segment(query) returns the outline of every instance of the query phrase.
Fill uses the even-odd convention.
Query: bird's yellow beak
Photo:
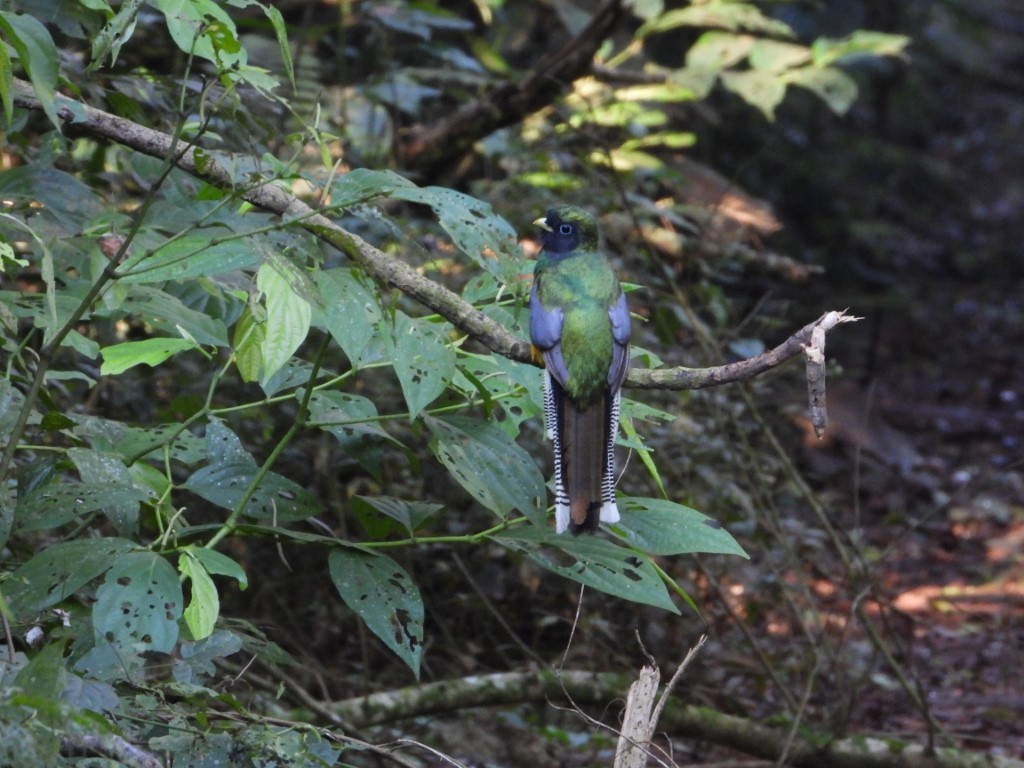
[[[533,224],[538,227],[546,231],[551,232],[554,230],[549,226],[545,217],[541,217],[534,221]]]

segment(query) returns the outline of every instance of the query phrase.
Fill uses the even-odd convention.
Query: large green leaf
[[[721,73],[721,82],[724,87],[740,96],[744,101],[760,110],[768,120],[774,120],[774,111],[784,98],[786,89],[785,81],[773,72],[758,70],[748,70],[744,71],[729,71]]]
[[[97,646],[112,645],[115,650],[133,654],[149,651],[171,653],[178,638],[178,619],[182,616],[183,596],[177,572],[165,558],[154,552],[145,551],[125,554],[116,560],[108,571],[104,583],[98,588],[92,614],[94,636]]]
[[[687,553],[709,553],[747,556],[743,549],[718,521],[686,506],[668,500],[636,497],[622,497],[617,501],[622,521],[613,530],[623,530],[622,538],[630,544],[653,555],[673,555]]]
[[[500,544],[525,553],[530,559],[552,572],[603,592],[637,603],[652,605],[676,613],[680,613],[671,599],[664,582],[652,565],[643,555],[597,536],[576,536],[557,534],[549,527],[528,526],[516,528],[493,539]]]
[[[424,608],[418,588],[406,572],[392,559],[383,555],[350,547],[340,547],[332,550],[329,556],[329,570],[332,581],[345,603],[360,616],[369,628],[411,668],[418,678],[423,642],[423,628]]]
[[[95,539],[81,539],[57,544],[37,554],[16,570],[4,584],[4,590],[9,606],[16,617],[28,617],[33,613],[58,603],[69,597],[86,584],[109,569],[118,558],[125,555],[137,546],[134,542],[124,539],[110,537]]]
[[[439,329],[435,324],[411,318],[401,312],[397,312],[395,322],[395,349],[393,365],[399,380],[410,414],[410,418],[415,418],[428,405],[446,390],[455,372],[455,352],[442,337]]]
[[[120,311],[140,316],[150,326],[172,336],[181,336],[180,327],[201,345],[226,346],[228,342],[227,330],[224,321],[205,312],[197,310],[185,305],[182,299],[152,286],[144,285],[135,285],[118,307]]]
[[[264,258],[251,237],[232,237],[222,240],[209,233],[195,233],[176,238],[149,253],[142,253],[137,260],[131,260],[121,268],[121,281],[128,283],[151,283],[216,275],[256,266]]]
[[[139,505],[148,495],[130,484],[119,485],[101,482],[96,484],[84,483],[63,483],[48,485],[33,492],[20,501],[15,510],[15,530],[25,532],[55,528],[82,517],[99,513],[111,515],[125,523],[128,529],[133,527],[129,521],[133,518],[137,519]]]
[[[190,600],[184,611],[184,618],[193,639],[202,640],[210,636],[214,629],[220,610],[219,593],[209,573],[199,558],[191,551],[183,551],[179,558],[179,570],[182,576],[190,582]]]
[[[358,367],[362,361],[363,352],[381,325],[383,317],[376,291],[373,286],[367,283],[361,272],[355,269],[335,268],[314,273],[313,279],[320,291],[322,306],[315,309],[322,324],[339,345],[354,367]]]
[[[451,416],[443,419],[428,417],[425,420],[433,435],[430,445],[431,450],[462,487],[483,505],[502,518],[515,508],[527,516],[535,525],[544,526],[546,517],[545,504],[546,490],[543,478],[532,457],[497,425],[462,416]]]
[[[294,289],[292,281],[282,270],[287,269],[282,264],[267,262],[262,265],[257,274],[257,287],[263,293],[266,310],[265,328],[261,346],[262,365],[261,384],[265,385],[288,361],[308,335],[311,319],[311,307],[308,299]]]

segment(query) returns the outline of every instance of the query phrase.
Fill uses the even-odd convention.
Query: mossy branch
[[[750,720],[691,705],[682,705],[670,701],[660,715],[658,730],[676,737],[699,739],[767,760],[776,760],[785,753],[786,764],[802,768],[816,768],[825,765],[835,768],[1024,768],[1023,761],[952,749],[937,749],[933,755],[923,746],[896,740],[856,736],[830,741],[824,737],[813,741],[797,735],[791,741],[788,727],[771,728]],[[623,700],[632,681],[625,674],[564,671],[559,675],[547,670],[526,672],[498,673],[420,685],[341,701],[329,706],[331,711],[360,728],[414,717],[438,715],[464,709],[488,706],[507,706],[546,701],[605,707],[610,700]]]

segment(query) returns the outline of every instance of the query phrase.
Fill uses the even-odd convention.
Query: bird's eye
[[[571,224],[564,224],[564,223],[559,226],[559,234],[564,235],[569,235],[573,233],[573,228]]]

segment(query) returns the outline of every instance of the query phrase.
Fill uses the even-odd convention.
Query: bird
[[[595,532],[600,522],[615,523],[620,519],[614,493],[614,445],[618,429],[621,388],[628,372],[631,322],[625,294],[603,246],[596,216],[584,208],[566,205],[552,208],[533,224],[541,228],[541,251],[536,263],[530,297],[529,328],[534,357],[544,365],[544,417],[547,436],[553,442],[555,486],[555,532]]]

